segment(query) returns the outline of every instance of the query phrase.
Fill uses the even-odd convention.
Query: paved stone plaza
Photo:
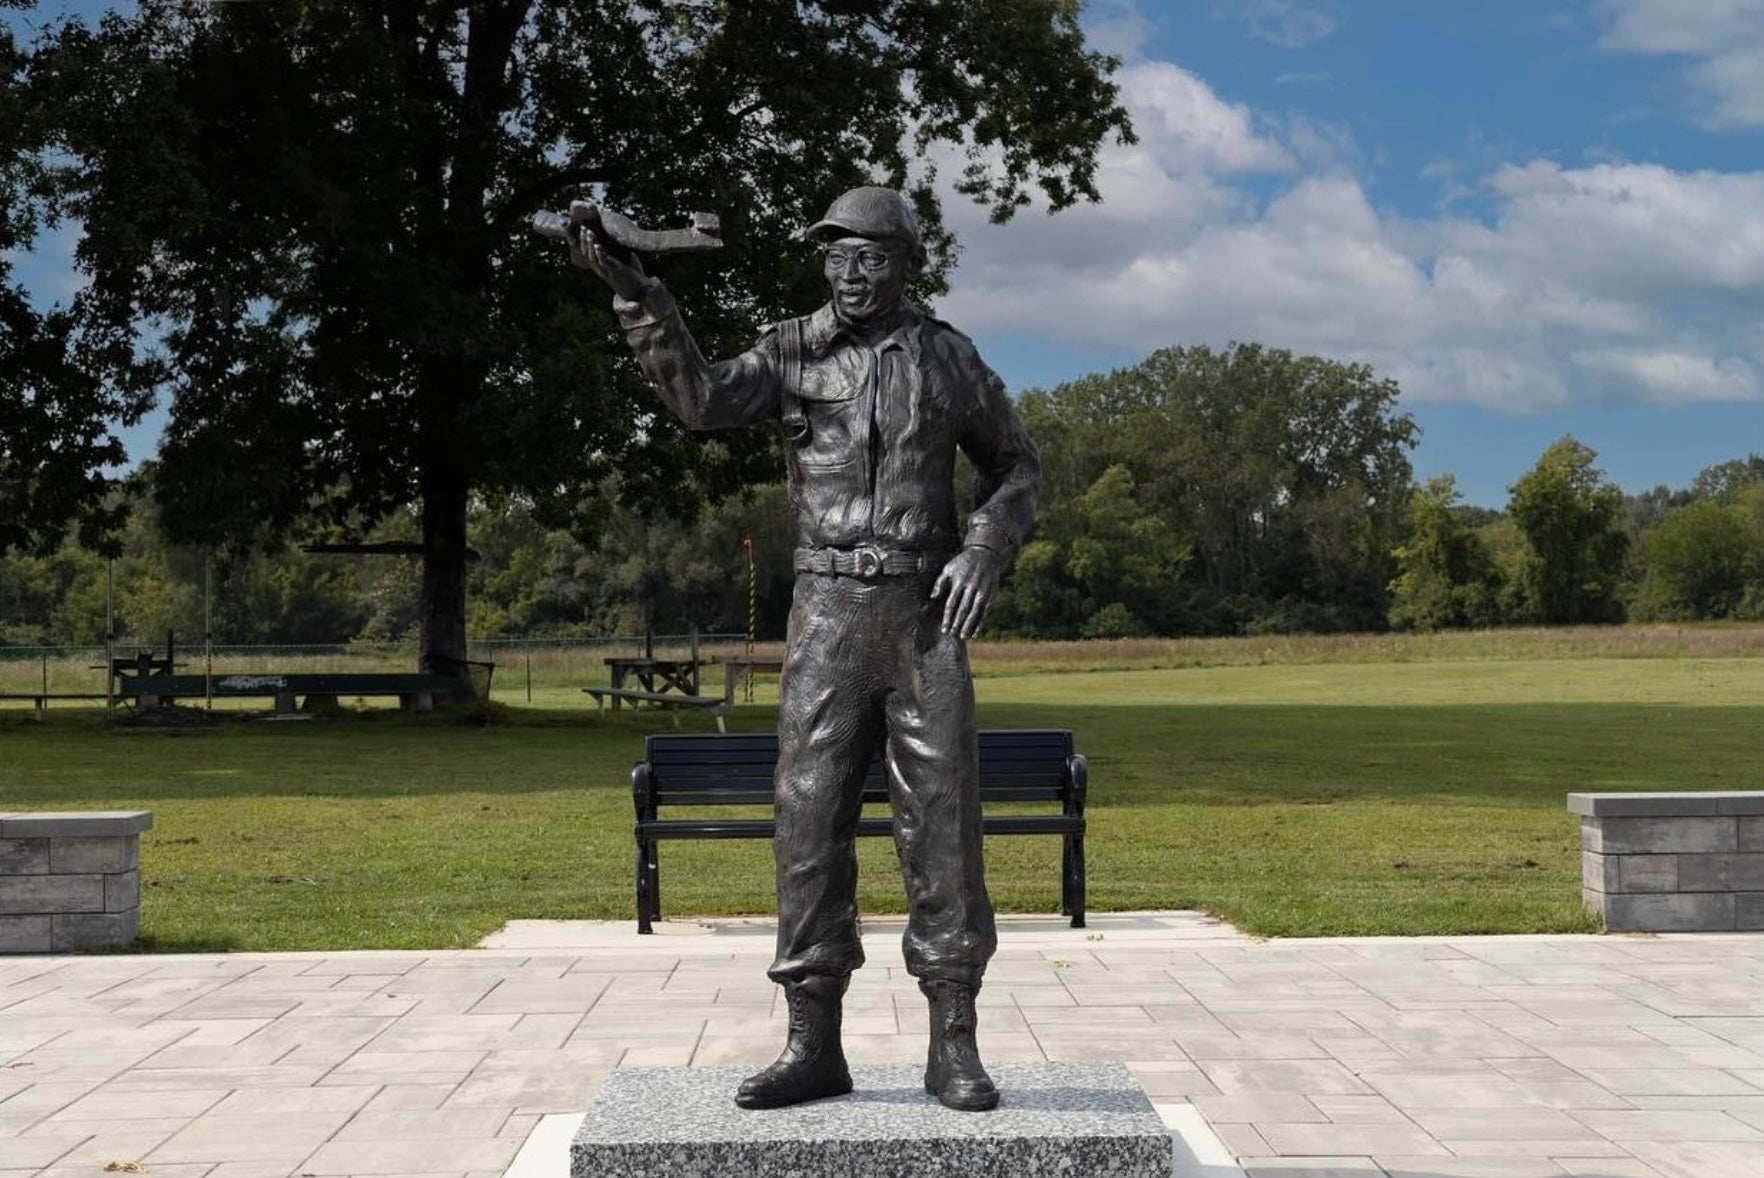
[[[981,1044],[989,1061],[1124,1059],[1177,1135],[1178,1172],[1188,1178],[1353,1175],[1647,1178],[1757,1178],[1764,1173],[1764,934],[1255,941],[1197,916],[1099,915],[1082,931],[1051,918],[1006,918],[982,1000]],[[287,1178],[294,1175],[564,1175],[568,1131],[616,1066],[751,1066],[771,1061],[782,1040],[782,1006],[763,972],[773,945],[770,922],[666,923],[655,937],[637,937],[631,923],[516,923],[475,951],[0,958],[0,1178],[98,1176],[108,1163],[141,1162],[153,1178]],[[920,1063],[926,1041],[924,1001],[900,966],[898,921],[867,923],[869,965],[855,977],[847,1004],[847,1050],[856,1064]]]

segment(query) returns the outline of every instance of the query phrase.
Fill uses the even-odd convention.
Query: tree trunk
[[[423,472],[423,574],[420,604],[420,669],[460,679],[463,698],[476,698],[465,662],[467,651],[466,620],[466,568],[467,480],[459,471],[430,469]]]

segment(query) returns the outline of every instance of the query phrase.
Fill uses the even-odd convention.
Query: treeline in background
[[[1407,455],[1418,429],[1397,407],[1398,389],[1364,367],[1243,345],[1162,350],[1135,367],[1025,394],[1020,408],[1042,451],[1046,479],[1039,522],[992,612],[991,635],[1056,639],[1358,631],[1667,620],[1764,619],[1764,458],[1754,455],[1707,468],[1687,487],[1626,493],[1603,478],[1591,449],[1564,437],[1516,476],[1504,511],[1463,505],[1449,475],[1415,485]],[[474,640],[703,631],[782,639],[793,577],[786,492],[780,484],[754,485],[688,515],[643,509],[610,477],[573,515],[592,527],[549,528],[518,498],[472,502],[467,627]],[[167,542],[149,463],[126,483],[127,522],[108,556],[70,540],[49,554],[0,554],[0,645],[93,644],[103,641],[108,590],[120,640],[157,644],[169,630],[192,642],[203,636],[205,579],[216,643],[297,644],[406,640],[420,617],[421,570],[413,557],[309,554],[293,542],[226,555]],[[415,511],[394,513],[365,531],[368,541],[415,541],[420,531]]]

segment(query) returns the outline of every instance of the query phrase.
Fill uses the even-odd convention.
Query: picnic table
[[[610,670],[611,686],[583,688],[595,699],[598,708],[610,703],[615,712],[627,703],[669,709],[678,727],[678,709],[685,707],[703,708],[714,720],[719,732],[726,731],[724,714],[733,708],[737,686],[751,673],[781,673],[782,660],[743,656],[706,660],[695,657],[683,659],[657,658],[647,652],[642,657],[608,657],[603,660]],[[700,671],[707,663],[720,661],[724,669],[722,696],[701,694]]]
[[[615,690],[637,690],[658,695],[672,692],[692,696],[698,695],[700,660],[695,657],[683,659],[656,658],[648,655],[637,657],[607,657],[603,661],[610,670],[611,687]],[[614,697],[614,709],[618,708],[618,698]]]

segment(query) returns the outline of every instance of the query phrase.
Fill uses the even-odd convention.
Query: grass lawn
[[[1562,803],[1570,790],[1764,788],[1764,663],[1756,655],[1603,657],[1577,649],[1574,657],[1411,658],[1335,662],[1224,660],[1212,665],[1051,673],[1040,662],[990,664],[978,683],[983,726],[1070,726],[1091,762],[1090,899],[1092,909],[1204,907],[1253,932],[1272,935],[1581,931],[1597,927],[1580,910],[1577,824]],[[209,732],[181,733],[120,729],[89,709],[52,710],[42,725],[17,708],[0,711],[0,809],[152,808],[156,827],[143,841],[143,934],[158,950],[467,946],[510,918],[632,917],[629,769],[646,731],[668,728],[657,714],[597,717],[571,688],[548,686],[489,728],[383,711],[300,723],[228,722]],[[663,911],[670,916],[767,912],[772,902],[769,848],[764,843],[682,842],[663,847]],[[1052,911],[1058,904],[1058,839],[1001,837],[988,844],[991,885],[1001,911]],[[902,895],[888,840],[862,841],[864,909],[900,911]],[[766,685],[730,722],[738,730],[771,727]]]

